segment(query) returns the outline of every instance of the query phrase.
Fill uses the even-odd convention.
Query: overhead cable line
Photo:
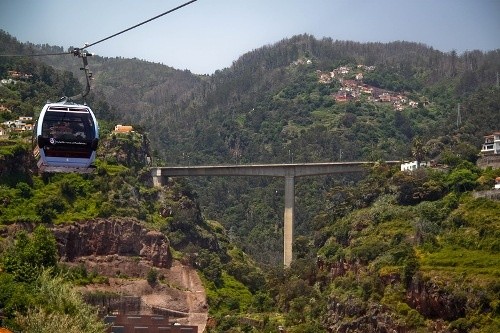
[[[73,53],[73,51],[68,52],[51,53],[39,54],[0,54],[0,57],[35,57],[48,56],[65,55]]]
[[[90,44],[86,43],[83,47],[79,48],[74,48],[73,50],[66,52],[55,53],[39,54],[0,54],[0,57],[29,57],[50,56],[71,54],[81,57],[81,52],[84,48],[88,48],[102,42],[112,38],[129,31],[147,23],[157,19],[163,16],[173,12],[186,6],[198,0],[192,0],[185,3],[158,15],[140,23],[114,34]]]
[[[119,32],[107,37],[93,43],[89,44],[85,44],[83,48],[88,48],[102,42],[117,36],[121,34],[136,28],[142,25],[152,21],[161,17],[167,14],[171,13],[188,5],[192,3],[198,1],[196,0],[191,0],[181,5],[167,11],[154,17],[135,25]]]

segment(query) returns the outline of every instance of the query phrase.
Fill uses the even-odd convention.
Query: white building
[[[496,132],[489,135],[485,136],[485,141],[482,146],[481,153],[485,155],[496,154],[500,154],[500,132]]]
[[[401,171],[412,171],[416,170],[420,167],[420,168],[429,166],[427,162],[420,162],[420,165],[419,167],[417,161],[411,161],[413,162],[409,162],[401,164]]]

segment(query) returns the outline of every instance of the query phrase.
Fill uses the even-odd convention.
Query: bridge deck
[[[238,165],[187,166],[159,167],[151,168],[152,177],[157,177],[168,176],[172,177],[179,176],[263,176],[286,177],[296,177],[322,175],[344,173],[354,173],[366,171],[371,166],[375,164],[374,162],[333,162],[329,163],[306,163],[284,164],[260,164]],[[388,164],[399,163],[395,161],[387,161]]]

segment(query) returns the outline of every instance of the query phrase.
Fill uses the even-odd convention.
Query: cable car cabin
[[[88,106],[69,103],[51,103],[45,105],[36,124],[34,131],[36,143],[34,150],[34,154],[37,159],[37,164],[41,172],[69,172],[88,173],[94,170],[92,164],[95,159],[98,142],[98,126],[97,121],[92,111]]]

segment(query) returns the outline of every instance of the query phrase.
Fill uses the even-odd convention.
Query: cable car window
[[[93,140],[95,136],[94,124],[90,113],[77,112],[70,112],[52,111],[48,110],[44,117],[42,125],[42,136],[46,138],[53,138],[57,140],[68,141],[84,141]]]

